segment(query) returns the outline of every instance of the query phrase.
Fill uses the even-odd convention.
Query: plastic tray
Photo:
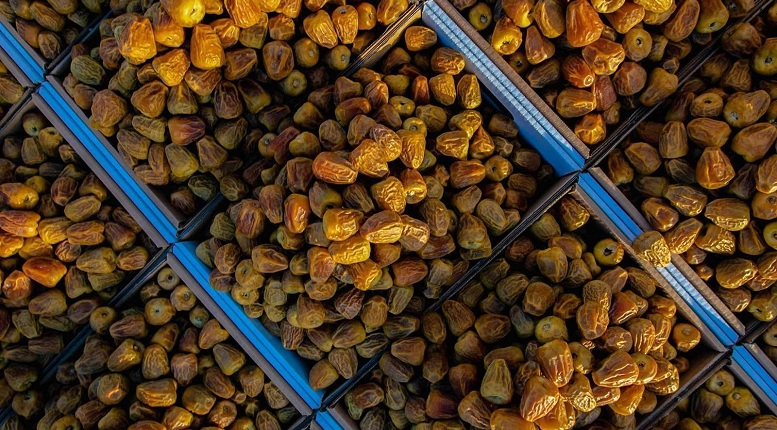
[[[167,267],[171,249],[168,248],[156,256],[142,272],[138,274],[124,290],[107,305],[115,308],[121,308],[131,300],[147,282],[154,280],[161,269]],[[87,325],[75,336],[63,351],[57,355],[56,360],[50,363],[41,374],[42,376],[37,386],[41,387],[53,380],[60,365],[69,360],[81,351],[86,340],[94,331]],[[302,413],[302,416],[289,427],[290,430],[302,430],[308,428],[313,417],[309,413]],[[8,407],[0,411],[0,426],[15,413]],[[279,381],[260,362],[256,362],[273,382],[277,385]],[[174,267],[172,268],[187,285],[191,285],[186,280],[187,271],[180,271]]]
[[[196,244],[190,241],[174,244],[168,259],[168,263],[194,293],[203,304],[246,352],[267,374],[303,415],[307,415],[320,407],[324,392],[312,390],[308,383],[308,369],[301,358],[293,352],[283,349],[280,340],[268,332],[258,320],[248,318],[241,307],[232,298],[230,294],[216,291],[210,287],[208,279],[210,271],[195,255]]]
[[[679,255],[673,255],[671,266],[657,269],[667,280],[676,284],[679,291],[688,296],[688,299],[696,303],[696,310],[702,318],[706,319],[722,343],[727,346],[735,344],[746,332],[746,327],[715,294],[693,271]],[[609,200],[607,206],[620,207],[620,215],[616,219],[621,223],[625,236],[631,242],[644,231],[652,230],[648,222],[637,209],[620,191],[599,168],[592,168],[586,175],[590,177],[586,182],[597,185],[605,192],[601,195]]]
[[[204,218],[199,214],[207,213],[222,202],[224,198],[220,193],[210,201],[204,204],[198,212],[190,216],[185,215],[171,205],[168,194],[160,189],[154,189],[138,179],[133,170],[124,163],[119,155],[115,145],[99,132],[88,127],[88,116],[71,98],[62,85],[62,80],[69,71],[71,60],[70,51],[48,74],[39,91],[51,105],[56,107],[64,123],[70,127],[72,134],[82,141],[98,157],[100,162],[120,186],[132,192],[133,198],[152,221],[152,225],[155,229],[154,239],[165,244],[171,244],[182,238],[186,238],[186,232],[197,229],[196,220]],[[99,22],[92,26],[80,39],[81,43],[99,37]],[[102,18],[107,18],[109,14]]]
[[[144,224],[143,219],[131,211],[131,202],[121,189],[112,188],[108,179],[100,174],[101,168],[93,159],[88,151],[80,141],[67,134],[66,129],[60,124],[47,104],[36,94],[31,93],[22,100],[0,128],[0,141],[10,134],[14,134],[20,131],[22,126],[21,122],[24,114],[36,110],[40,111],[55,128],[62,134],[65,139],[76,151],[90,170],[94,172],[98,177],[109,189],[114,198],[122,205],[143,228],[144,232],[148,232],[148,226]],[[147,265],[128,280],[118,291],[116,295],[108,304],[112,306],[119,306],[136,291],[151,271],[155,272],[167,251],[165,247],[160,247],[149,261]],[[43,385],[55,375],[57,366],[71,356],[75,348],[82,344],[91,329],[87,326],[77,331],[72,339],[65,348],[46,365],[40,375],[39,384]],[[9,416],[0,411],[0,424]]]
[[[161,210],[159,202],[147,187],[135,179],[131,172],[120,163],[115,149],[102,139],[87,125],[85,115],[79,110],[75,110],[71,100],[61,87],[57,87],[50,82],[44,82],[38,89],[33,98],[47,117],[76,149],[78,153],[103,182],[117,197],[125,207],[142,226],[152,240],[159,246],[164,246],[176,241],[177,226],[171,222],[166,213]]]
[[[208,295],[216,307],[220,306],[229,316],[234,330],[239,330],[257,345],[270,363],[285,363],[278,366],[278,372],[288,378],[290,389],[299,390],[300,396],[312,409],[326,408],[337,403],[344,394],[360,379],[376,367],[379,359],[379,355],[362,364],[354,377],[341,383],[335,388],[324,393],[311,390],[307,379],[308,365],[293,352],[282,350],[280,341],[266,330],[258,320],[252,320],[246,317],[241,307],[234,302],[229,294],[216,292],[209,286],[208,279],[210,272],[194,255],[195,244],[189,242],[175,245],[173,255],[190,270],[193,277],[198,279],[203,293]],[[371,67],[398,42],[405,28],[420,20],[426,25],[434,29],[440,34],[451,25],[447,17],[427,14],[430,3],[410,8],[408,14],[397,22],[392,33],[379,39],[358,59],[354,61],[353,66],[346,74],[352,73],[361,67]],[[546,207],[553,204],[560,196],[561,191],[574,181],[575,174],[571,174],[557,180],[553,186],[536,199],[535,203],[524,213],[521,222],[510,232],[498,239],[494,246],[492,256],[479,260],[471,265],[465,277],[458,281],[449,291],[458,289],[491,261],[526,228],[543,213]],[[481,68],[486,65],[468,62],[465,70],[477,75],[483,85],[489,86]],[[440,44],[462,50],[456,41],[440,36]],[[199,214],[210,219],[214,212]],[[541,145],[529,142],[539,150]],[[198,224],[205,225],[205,220],[198,220]],[[211,310],[215,314],[219,311]]]
[[[655,411],[639,420],[642,428],[649,428],[652,423],[673,408],[681,399],[694,390],[713,372],[718,369],[717,365],[727,354],[727,348],[718,339],[709,325],[699,315],[694,303],[688,301],[687,296],[677,289],[677,285],[666,280],[662,274],[636,257],[629,240],[622,231],[617,220],[623,213],[615,206],[600,206],[600,196],[607,194],[604,190],[586,183],[586,174],[582,174],[578,184],[571,183],[562,191],[558,198],[565,196],[573,197],[591,213],[591,222],[595,222],[604,231],[623,244],[628,256],[658,282],[660,289],[677,304],[678,313],[702,332],[702,344],[689,354],[691,361],[691,368],[682,375],[680,388],[674,394],[661,398]],[[343,428],[355,429],[359,427],[343,409],[340,404],[336,407],[329,410],[331,417]],[[427,308],[427,312],[439,308],[444,298]],[[551,208],[552,204],[546,207],[542,214]],[[458,290],[451,292],[448,297],[453,296]],[[352,385],[357,385],[360,381],[355,381]]]
[[[652,107],[641,107],[634,110],[613,130],[608,130],[608,135],[604,142],[592,147],[585,144],[577,137],[570,127],[506,61],[503,56],[497,53],[485,39],[448,0],[428,0],[427,4],[436,3],[471,41],[481,51],[481,55],[487,57],[494,65],[495,75],[501,75],[497,78],[507,90],[508,95],[518,89],[520,101],[526,111],[546,128],[553,137],[562,142],[565,148],[573,149],[577,152],[577,156],[572,155],[573,159],[584,158],[579,168],[584,170],[599,163],[608,153],[627,137],[638,124],[664,104],[660,103]],[[713,40],[705,46],[695,50],[683,63],[677,73],[680,87],[718,48],[720,39],[725,31],[738,23],[750,21],[775,0],[760,0],[745,17],[729,21],[725,28],[715,33]],[[493,6],[495,18],[501,6],[500,0]]]
[[[359,429],[358,425],[352,420],[341,406],[336,406],[329,410],[320,412],[315,416],[315,420],[311,429],[324,430],[338,430],[340,429],[355,430]]]
[[[761,347],[759,339],[767,329],[777,323],[773,321],[774,322],[761,324],[749,333],[742,341],[742,347],[746,349],[760,365],[768,376],[763,378],[767,387],[772,391],[769,398],[777,402],[777,366],[765,353]]]
[[[493,51],[490,46],[463,18],[446,0],[428,0],[423,5],[422,22],[437,31],[440,41],[447,46],[453,46],[465,55],[468,67],[475,67],[477,75],[483,85],[503,103],[518,125],[522,138],[536,149],[554,168],[559,175],[564,175],[578,171],[583,167],[586,148],[576,147],[559,132],[560,126],[553,117],[554,113],[546,106],[537,105],[532,100],[538,97],[527,84],[517,85],[508,75],[511,70],[504,60]]]
[[[89,23],[83,28],[72,42],[63,47],[59,55],[52,60],[46,60],[25,41],[21,38],[12,24],[0,18],[0,50],[6,49],[15,62],[14,68],[25,76],[26,83],[21,83],[26,86],[33,84],[39,84],[43,82],[46,74],[68,56],[72,46],[78,43],[94,28],[104,19],[108,12],[103,11],[97,14],[89,12],[93,16]],[[109,9],[106,2],[105,9]]]

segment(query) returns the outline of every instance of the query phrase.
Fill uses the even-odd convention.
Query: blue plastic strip
[[[3,49],[19,68],[33,84],[37,84],[43,82],[44,78],[44,70],[31,55],[27,51],[21,44],[17,38],[10,32],[6,26],[0,24],[0,49]]]
[[[189,271],[211,298],[241,331],[245,336],[310,407],[313,410],[318,410],[322,403],[324,390],[313,390],[310,386],[308,379],[309,366],[296,354],[283,348],[280,339],[269,333],[259,320],[248,318],[239,304],[227,293],[217,291],[210,287],[209,279],[210,271],[196,256],[196,244],[192,242],[183,242],[173,245],[173,254]]]
[[[112,155],[97,137],[94,132],[78,115],[54,88],[49,82],[45,82],[39,87],[38,91],[42,98],[84,146],[95,159],[106,171],[144,216],[148,219],[150,226],[156,229],[164,240],[169,244],[175,243],[177,235],[177,229],[140,188],[134,179]]]
[[[667,268],[655,268],[698,316],[703,323],[707,326],[724,346],[730,346],[736,343],[738,336],[736,332],[693,286],[685,278],[671,263]],[[599,183],[595,178],[588,173],[580,174],[579,184],[586,193],[604,213],[621,231],[628,241],[632,241],[642,233],[641,229]]]
[[[438,36],[443,45],[453,47],[462,53],[476,68],[483,76],[483,82],[495,96],[498,96],[507,109],[512,113],[522,135],[542,156],[555,170],[559,176],[578,171],[582,168],[585,160],[581,154],[565,140],[558,131],[509,80],[478,48],[474,43],[447,15],[434,1],[426,1],[424,5],[424,13],[436,24]]]
[[[331,414],[327,411],[321,411],[316,414],[315,418],[315,422],[324,430],[342,430],[343,428]]]
[[[777,383],[745,346],[741,345],[733,347],[732,358],[737,364],[741,366],[759,389],[764,392],[767,398],[772,399],[777,399]]]

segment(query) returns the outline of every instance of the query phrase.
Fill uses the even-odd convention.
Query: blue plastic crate
[[[733,347],[732,354],[732,368],[738,376],[769,409],[773,413],[777,414],[777,382],[753,354],[751,350],[752,345],[738,345]]]
[[[42,83],[44,79],[44,71],[43,67],[21,43],[13,33],[12,28],[7,22],[0,20],[0,50],[4,51],[10,61],[6,66],[9,68],[20,83],[25,86]],[[14,73],[15,70],[21,73]]]
[[[655,268],[691,308],[724,346],[731,346],[737,342],[739,335],[696,289],[672,264],[664,268]],[[598,182],[595,178],[588,173],[582,173],[579,182],[580,186],[614,223],[630,242],[637,238],[643,231],[628,215],[618,203]]]
[[[177,236],[177,229],[139,186],[134,178],[99,140],[92,129],[79,116],[53,87],[50,82],[45,82],[38,88],[38,95],[43,103],[60,119],[63,126],[79,140],[99,166],[89,166],[95,169],[99,167],[105,171],[105,175],[98,175],[104,182],[113,181],[117,188],[127,195],[131,203],[137,207],[137,213],[146,218],[147,222],[141,219],[137,220],[144,228],[155,243],[160,247],[175,243]]]
[[[441,8],[438,4],[430,0],[423,4],[423,22],[437,32],[440,42],[461,52],[473,67],[481,83],[503,104],[518,125],[521,137],[540,153],[545,160],[555,169],[557,175],[561,176],[581,170],[585,161],[583,157],[560,133],[509,80],[489,58],[479,49],[475,43]]]
[[[344,428],[333,416],[330,412],[326,411],[322,411],[317,413],[315,417],[315,422],[321,429],[326,430],[339,430]]]
[[[259,320],[249,318],[238,303],[227,293],[214,290],[209,283],[210,270],[196,256],[196,242],[182,242],[173,245],[172,253],[191,277],[186,282],[195,293],[200,292],[197,297],[207,306],[211,304],[217,306],[217,310],[209,308],[217,319],[220,314],[229,321],[220,321],[241,346],[247,349],[241,340],[249,341],[251,345],[264,359],[304,402],[309,410],[319,410],[324,396],[324,390],[313,390],[308,381],[309,366],[295,353],[283,348],[280,339],[269,333]],[[308,413],[301,406],[295,404],[302,414]],[[178,272],[176,262],[170,261],[170,265]],[[228,329],[230,324],[235,330]],[[179,272],[179,276],[187,276]]]

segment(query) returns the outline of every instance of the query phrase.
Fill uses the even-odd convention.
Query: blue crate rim
[[[512,113],[516,121],[523,121],[534,133],[537,141],[527,136],[529,143],[542,154],[543,158],[552,165],[559,175],[564,175],[578,171],[582,168],[584,161],[583,156],[562,137],[560,133],[528,100],[509,80],[493,62],[485,56],[475,43],[434,0],[424,2],[423,14],[432,18],[431,26],[438,34],[438,38],[449,41],[452,46],[464,55],[468,62],[472,64],[481,76],[481,81],[497,96],[501,96],[503,105]],[[524,128],[518,127],[524,133],[529,132]],[[551,149],[558,149],[557,153]]]
[[[320,408],[324,395],[323,390],[313,390],[308,381],[308,366],[294,352],[283,349],[281,345],[280,339],[270,334],[260,321],[248,318],[241,307],[232,298],[230,294],[216,291],[211,287],[208,279],[211,271],[198,259],[195,252],[196,246],[195,242],[180,242],[173,245],[172,255],[177,258],[202,290],[209,297],[200,299],[200,301],[212,300],[239,331],[239,333],[230,333],[233,337],[242,336],[251,343],[259,354],[266,359],[269,363],[310,409],[315,410]]]
[[[6,21],[0,19],[0,49],[5,51],[8,57],[14,64],[12,67],[16,67],[23,75],[23,77],[17,76],[17,79],[26,79],[27,82],[21,83],[26,86],[43,82],[44,78],[44,69],[39,60],[35,58],[31,52],[22,44],[13,33],[15,32]]]
[[[678,293],[724,346],[730,346],[737,342],[738,336],[733,329],[682,275],[671,265],[666,268],[655,268]],[[621,229],[627,239],[633,241],[642,231],[626,213],[623,209],[598,182],[598,181],[587,172],[580,175],[580,184],[590,197],[617,226],[626,228]],[[681,279],[677,279],[678,274]]]
[[[176,242],[177,229],[156,206],[122,165],[110,153],[102,144],[88,125],[82,121],[78,114],[74,112],[60,94],[56,91],[51,83],[47,81],[40,85],[37,92],[41,99],[83,145],[89,153],[111,178],[103,178],[113,180],[118,187],[138,209],[141,215],[148,220],[148,226],[156,230],[164,242],[157,245],[170,244]]]

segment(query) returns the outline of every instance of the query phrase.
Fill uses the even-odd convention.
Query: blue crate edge
[[[736,365],[739,365],[755,385],[753,388],[764,394],[765,398],[759,399],[763,402],[766,400],[773,402],[777,399],[777,385],[774,380],[751,352],[743,345],[735,345],[732,351],[732,359]]]
[[[655,268],[686,302],[725,347],[733,345],[738,338],[737,333],[707,301],[675,267],[671,265],[667,268]],[[608,218],[614,221],[624,234],[628,240],[633,241],[642,231],[621,207],[598,182],[598,181],[587,172],[580,175],[579,183],[581,187],[602,210]]]
[[[324,430],[339,430],[344,429],[331,414],[327,411],[321,411],[316,414],[315,418],[315,422]]]
[[[433,26],[443,44],[454,47],[466,57],[467,61],[475,67],[478,76],[481,80],[513,116],[523,137],[551,164],[559,176],[579,171],[585,162],[583,156],[563,138],[556,128],[528,101],[525,96],[512,85],[507,77],[498,70],[482,53],[473,42],[447,15],[434,1],[424,2],[423,15],[432,21]]]
[[[68,104],[49,82],[44,82],[37,91],[43,100],[70,130],[115,182],[120,189],[128,196],[133,203],[148,220],[151,227],[157,230],[164,240],[169,244],[176,242],[177,228],[169,222],[165,216],[139,187],[131,176],[105,148],[95,135],[93,130],[73,111]]]
[[[44,78],[44,71],[34,58],[31,57],[27,51],[5,25],[0,25],[0,49],[3,49],[31,83],[36,84],[43,82]]]
[[[295,392],[314,410],[319,409],[324,395],[323,390],[313,390],[310,386],[308,380],[308,366],[294,353],[283,348],[279,339],[269,333],[265,327],[257,320],[248,318],[241,307],[232,298],[228,293],[216,291],[210,287],[209,280],[210,271],[196,256],[196,242],[181,242],[173,245],[172,253],[185,266],[206,292],[257,349],[288,383]]]

